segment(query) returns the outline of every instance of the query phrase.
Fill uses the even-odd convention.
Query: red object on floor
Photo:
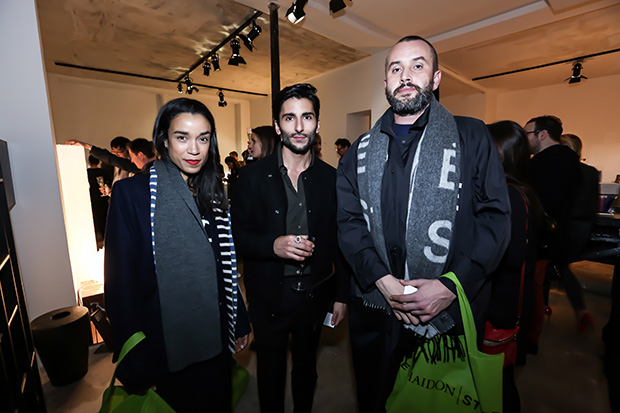
[[[589,328],[593,329],[594,327],[594,319],[592,315],[588,311],[584,311],[581,316],[581,317],[579,321],[578,330],[579,333],[583,333]]]

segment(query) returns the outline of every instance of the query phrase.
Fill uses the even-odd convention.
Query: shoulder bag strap
[[[453,272],[449,272],[441,276],[452,281],[456,287],[457,294],[464,332],[466,343],[468,349],[477,349],[477,333],[473,316],[470,305],[463,288],[459,280]]]

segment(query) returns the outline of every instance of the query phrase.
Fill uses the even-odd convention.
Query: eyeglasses
[[[535,130],[533,131],[527,132],[526,130],[526,134],[528,135],[531,134],[535,134],[541,132],[541,130]]]

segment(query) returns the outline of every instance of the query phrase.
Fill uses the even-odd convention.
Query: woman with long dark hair
[[[519,329],[517,340],[512,342],[509,353],[505,353],[505,363],[503,379],[503,412],[520,412],[520,400],[514,380],[514,362],[524,363],[525,351],[533,306],[534,296],[533,278],[537,255],[537,240],[536,229],[539,225],[542,208],[533,190],[527,183],[529,152],[527,136],[521,126],[512,121],[502,121],[487,126],[496,144],[505,172],[511,207],[511,237],[509,245],[497,269],[491,274],[492,294],[487,313],[487,328],[507,330]],[[508,354],[521,359],[515,360],[510,358]]]
[[[123,344],[134,332],[143,331],[147,338],[130,352],[119,366],[117,376],[128,389],[139,392],[155,386],[157,392],[178,412],[204,411],[205,407],[220,412],[231,412],[231,353],[245,347],[250,329],[244,304],[237,285],[236,262],[228,215],[228,204],[218,172],[219,153],[214,118],[204,104],[192,99],[180,98],[166,103],[158,113],[153,132],[153,142],[162,159],[155,162],[149,174],[137,176],[117,182],[111,201],[105,244],[105,286],[106,306],[117,341]]]
[[[269,155],[275,151],[276,146],[280,139],[273,126],[261,126],[253,129],[248,143],[248,149],[252,156],[253,161],[257,161]]]

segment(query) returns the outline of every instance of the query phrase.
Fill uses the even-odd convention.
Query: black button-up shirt
[[[283,163],[282,154],[282,146],[278,145],[277,151],[278,155],[278,166],[284,183],[287,200],[286,225],[286,233],[294,235],[309,235],[308,219],[307,214],[307,207],[304,186],[303,171],[298,177],[296,190],[288,175],[288,171],[286,167]],[[310,266],[307,262],[297,263],[293,261],[285,263],[284,276],[301,275],[311,275]],[[308,168],[313,166],[314,159],[311,152],[311,162]]]

